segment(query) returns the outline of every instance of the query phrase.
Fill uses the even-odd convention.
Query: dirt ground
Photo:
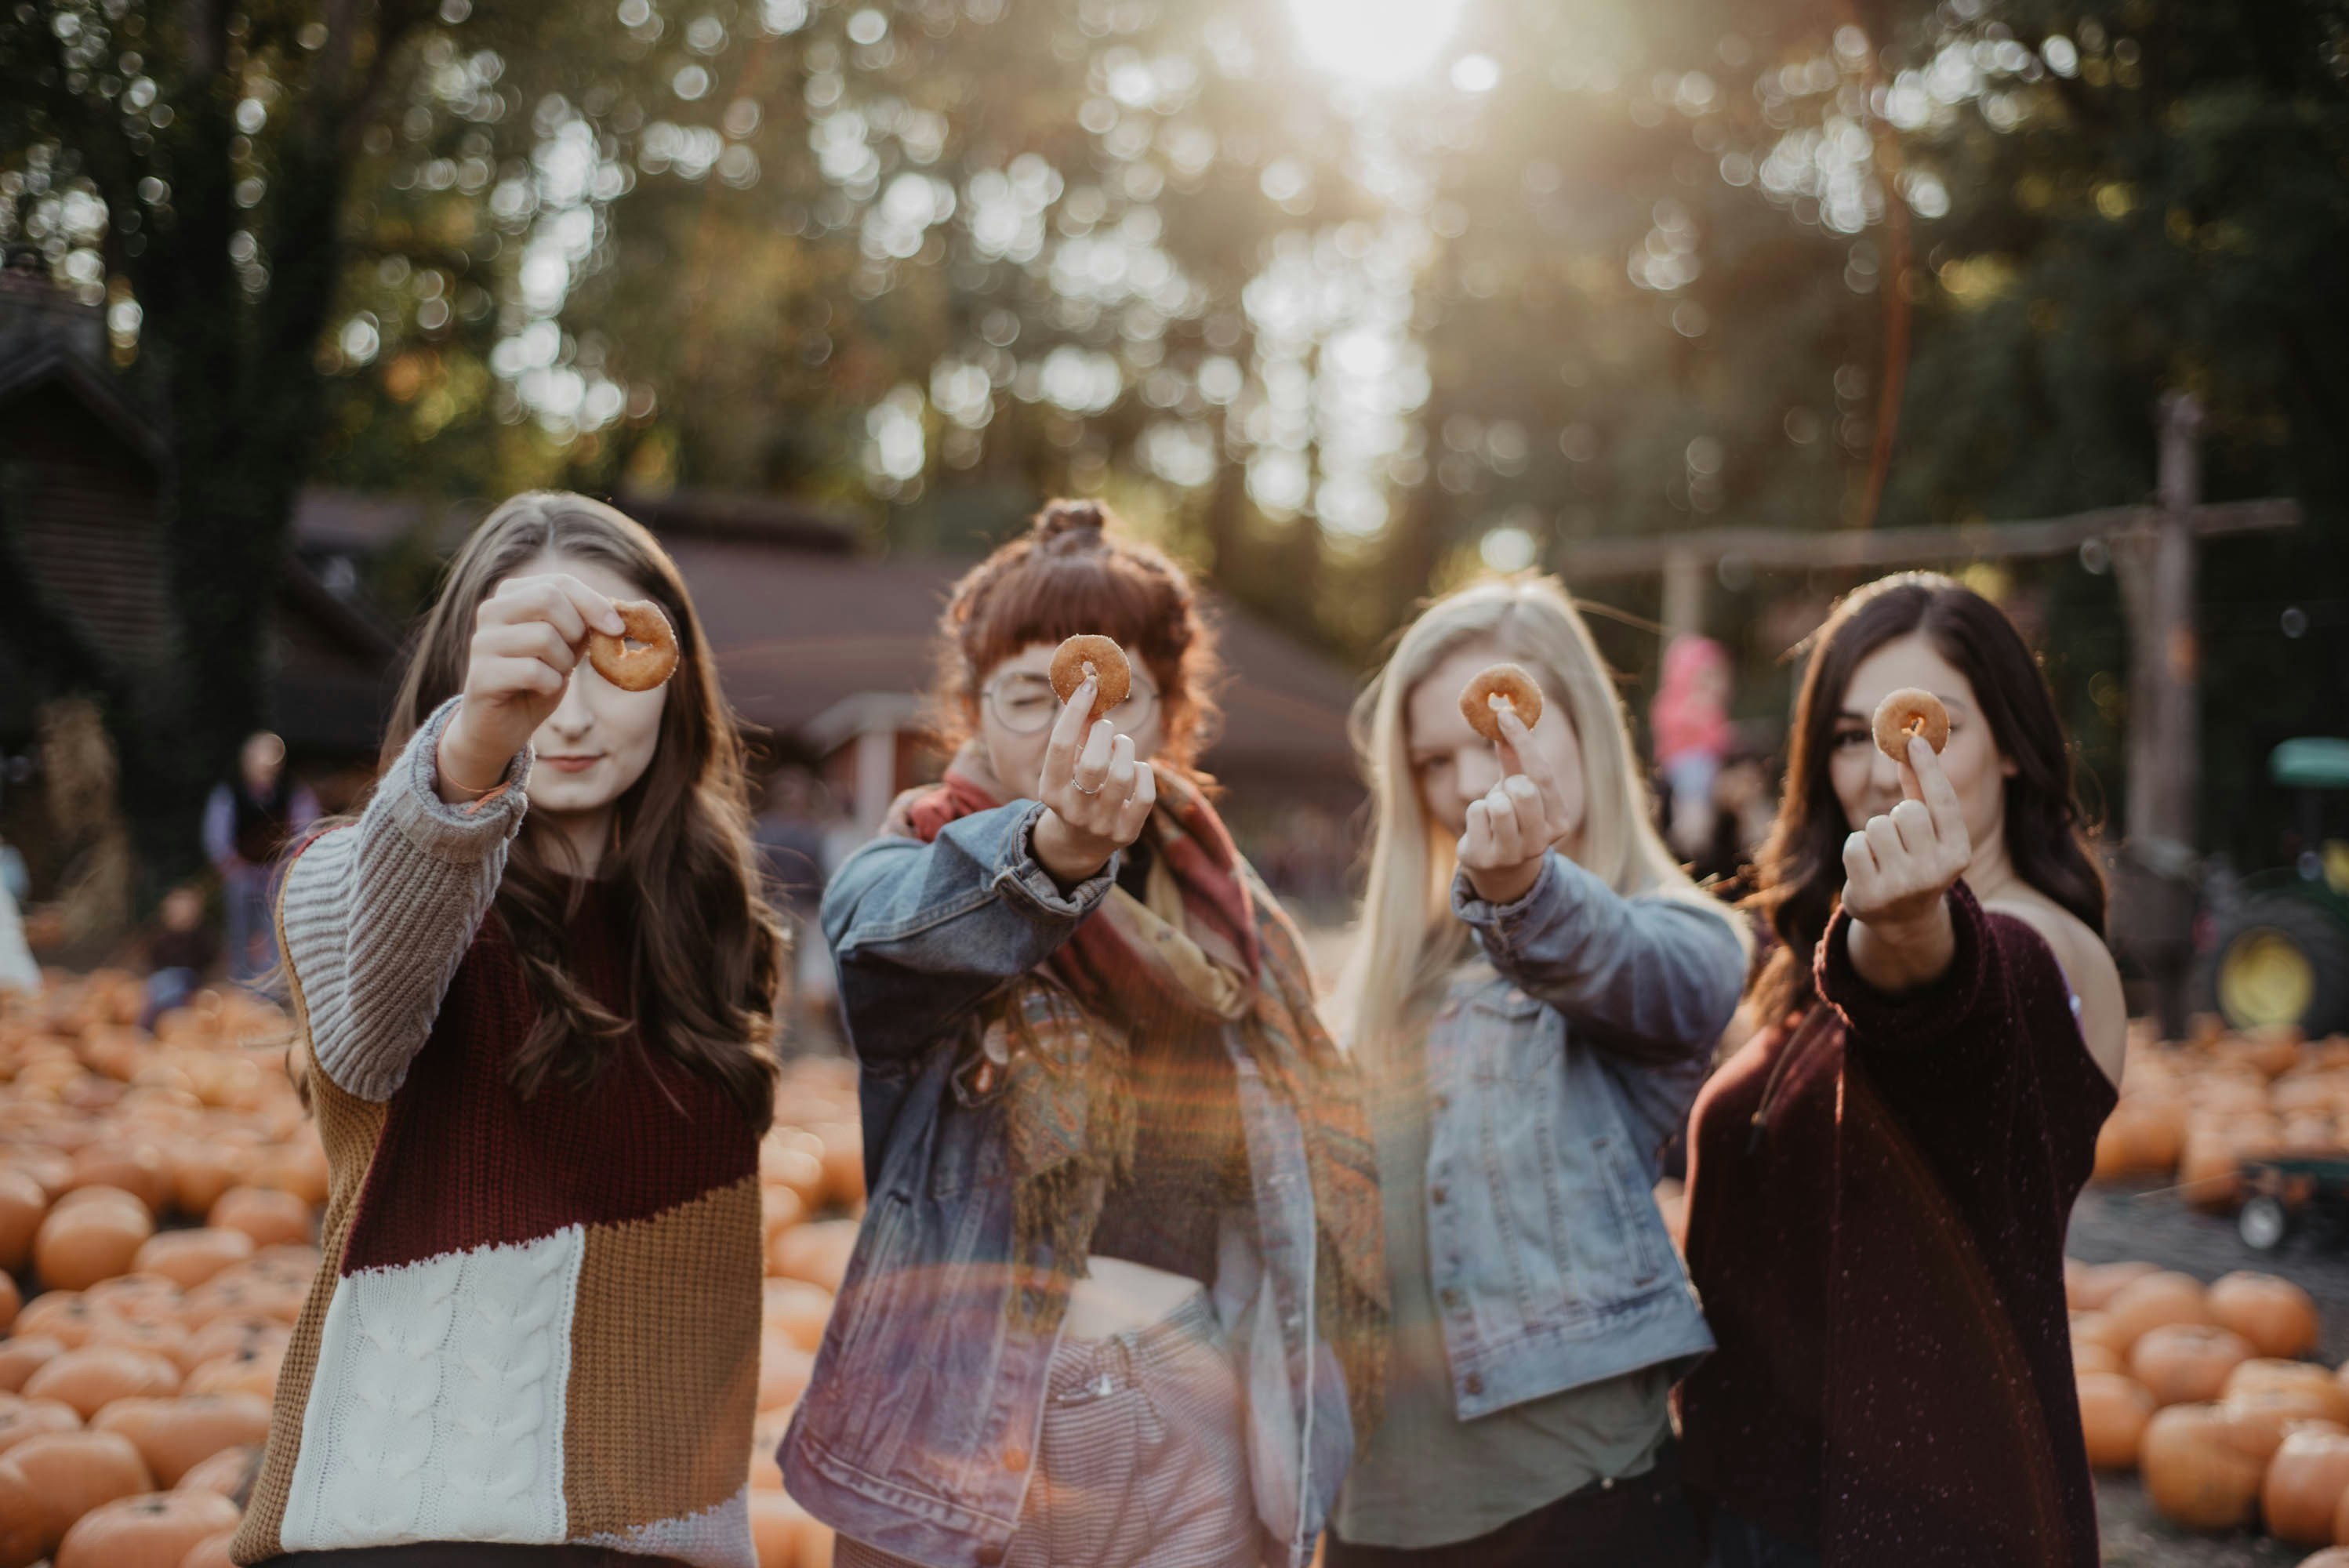
[[[2141,1258],[2209,1281],[2238,1268],[2256,1268],[2290,1278],[2310,1291],[2319,1303],[2323,1317],[2323,1357],[2333,1365],[2349,1358],[2349,1251],[2295,1236],[2277,1253],[2257,1254],[2238,1238],[2231,1220],[2197,1213],[2158,1186],[2093,1186],[2075,1207],[2067,1248],[2071,1256],[2094,1264]],[[2154,1516],[2133,1476],[2099,1476],[2098,1493],[2104,1563],[2121,1568],[2293,1568],[2308,1553],[2251,1533],[2213,1538],[2179,1532]]]

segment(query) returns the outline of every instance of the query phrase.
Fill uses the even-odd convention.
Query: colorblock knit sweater
[[[443,1541],[591,1544],[719,1568],[754,1568],[746,1487],[759,1366],[761,1262],[756,1131],[716,1084],[628,1039],[585,1090],[552,1081],[526,1101],[507,1082],[507,1065],[537,1016],[518,960],[491,906],[525,805],[527,756],[517,758],[502,790],[469,808],[446,805],[435,793],[435,755],[453,703],[439,711],[398,759],[358,823],[326,833],[299,854],[286,874],[279,922],[314,1072],[311,1090],[332,1172],[320,1270],[285,1360],[265,1458],[233,1556],[244,1564],[286,1552]],[[628,913],[590,888],[568,933],[570,970],[616,1016],[629,1016]]]

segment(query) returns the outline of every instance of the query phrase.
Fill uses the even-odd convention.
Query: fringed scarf
[[[978,1077],[1006,1093],[1018,1258],[1031,1257],[1036,1242],[1049,1245],[1052,1277],[1046,1287],[1020,1290],[1014,1308],[1040,1324],[1056,1321],[1072,1280],[1082,1275],[1104,1192],[1130,1171],[1135,1140],[1132,1052],[1201,1028],[1237,1027],[1254,1064],[1301,1125],[1318,1226],[1317,1322],[1345,1368],[1357,1433],[1374,1427],[1383,1383],[1389,1307],[1383,1225],[1373,1152],[1355,1072],[1319,1018],[1299,933],[1239,854],[1218,814],[1187,779],[1157,768],[1158,804],[1145,830],[1152,854],[1143,898],[1117,886],[1047,964],[991,1000],[974,1025]],[[884,830],[930,842],[950,822],[1008,799],[976,748],[965,747],[938,786],[901,798]]]

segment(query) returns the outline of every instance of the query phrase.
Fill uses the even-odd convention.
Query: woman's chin
[[[618,794],[595,773],[583,777],[556,776],[533,779],[529,792],[531,811],[554,818],[573,817],[602,810],[612,805]]]

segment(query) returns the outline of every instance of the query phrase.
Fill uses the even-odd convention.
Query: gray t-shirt
[[[1418,1550],[1467,1541],[1493,1532],[1597,1480],[1644,1474],[1670,1434],[1668,1401],[1674,1369],[1666,1364],[1506,1408],[1464,1423],[1458,1418],[1447,1356],[1431,1282],[1426,1221],[1426,1168],[1431,1140],[1424,1043],[1413,1037],[1391,1062],[1362,1064],[1381,1191],[1392,1301],[1392,1343],[1383,1421],[1356,1460],[1336,1510],[1338,1535],[1351,1544]]]

